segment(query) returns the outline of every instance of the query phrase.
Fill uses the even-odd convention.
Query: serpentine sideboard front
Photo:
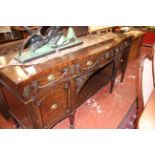
[[[6,47],[4,49],[15,50],[0,56],[0,65],[6,67],[1,67],[0,72],[0,84],[1,90],[0,101],[3,108],[24,128],[50,128],[64,118],[69,117],[70,121],[70,127],[74,128],[74,116],[76,108],[80,106],[85,101],[108,82],[111,81],[110,92],[112,92],[117,73],[121,71],[122,75],[121,82],[123,79],[127,64],[132,38],[131,36],[126,36],[116,35],[114,39],[111,41],[106,42],[102,41],[102,36],[93,34],[95,35],[90,35],[81,37],[84,44],[94,43],[82,49],[83,44],[66,50],[71,51],[71,52],[60,57],[56,57],[40,63],[31,65],[8,65],[8,62],[18,53],[18,48],[21,43]]]

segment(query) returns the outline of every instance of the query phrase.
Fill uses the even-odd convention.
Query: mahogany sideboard
[[[60,57],[56,57],[40,63],[31,65],[8,65],[9,61],[12,60],[17,53],[22,42],[15,43],[0,49],[2,54],[4,49],[6,53],[0,56],[0,66],[4,65],[6,67],[0,69],[0,86],[1,88],[0,103],[5,114],[5,110],[24,128],[50,128],[64,118],[69,117],[70,121],[70,127],[74,128],[74,116],[76,109],[80,105],[108,82],[111,81],[110,92],[112,92],[116,76],[120,70],[122,74],[121,80],[122,82],[125,72],[132,40],[132,36],[116,35],[114,39],[106,42],[102,41],[102,36],[96,34],[80,37],[84,44],[88,44],[88,46],[83,48],[83,44],[66,50],[71,52]],[[89,45],[90,42],[94,44]],[[8,52],[9,50],[13,51]]]

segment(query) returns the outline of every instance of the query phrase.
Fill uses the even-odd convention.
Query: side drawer
[[[36,98],[40,98],[40,96],[41,96],[48,93],[51,89],[60,84],[64,83],[67,79],[68,73],[68,69],[66,68],[64,69],[52,71],[44,75],[39,77],[38,79],[34,79],[31,83],[28,84],[23,87],[19,88],[22,93],[21,95],[22,95],[25,100],[31,99],[30,98],[35,96]]]
[[[47,95],[43,97],[39,100],[40,106],[40,111],[43,123],[45,128],[49,126],[56,121],[67,114],[68,113],[69,113],[68,96],[68,92],[66,88],[65,89],[65,85],[62,85],[54,89]]]
[[[43,76],[36,80],[38,88],[45,88],[49,86],[55,85],[64,81],[67,75],[67,69],[60,69],[62,70],[57,70],[50,72],[47,74]]]

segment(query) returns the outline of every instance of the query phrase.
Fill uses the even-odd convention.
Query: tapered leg
[[[117,74],[116,71],[116,67],[114,61],[113,63],[112,76],[110,88],[110,93],[112,93],[115,82],[116,74]]]
[[[121,82],[123,82],[124,77],[125,73],[125,71],[123,71],[122,74],[121,78]]]
[[[124,63],[121,69],[122,74],[121,77],[121,82],[123,82],[124,76],[126,71],[127,65],[127,61],[125,65]]]
[[[110,93],[114,92],[113,91],[113,88],[115,83],[115,79],[113,79],[111,80]]]
[[[74,112],[72,113],[71,113],[69,117],[70,125],[70,129],[74,129],[74,122],[75,116],[75,112]]]
[[[123,62],[121,66],[121,70],[122,74],[121,78],[121,82],[123,82],[124,77],[126,70],[128,62],[129,49],[126,49],[127,53],[126,51],[123,55],[123,59],[122,57],[123,61]]]

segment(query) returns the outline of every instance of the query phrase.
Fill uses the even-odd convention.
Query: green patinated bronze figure
[[[76,35],[72,27],[70,27],[68,28],[66,36],[65,36],[61,30],[63,29],[63,27],[57,26],[53,26],[49,28],[46,31],[45,35],[42,35],[41,32],[42,27],[40,27],[34,32],[33,32],[27,27],[25,27],[25,28],[30,35],[28,38],[26,38],[18,55],[15,57],[19,62],[24,63],[41,57],[52,53],[59,52],[65,49],[82,44],[82,40],[81,42],[80,39],[76,37]]]

